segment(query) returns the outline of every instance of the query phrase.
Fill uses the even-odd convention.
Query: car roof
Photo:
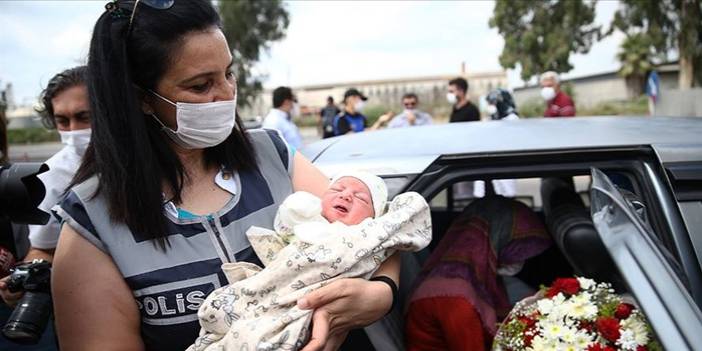
[[[551,151],[571,149],[656,145],[702,145],[702,118],[690,117],[576,117],[572,118],[539,118],[508,121],[465,122],[406,128],[398,128],[353,134],[321,140],[306,147],[301,151],[315,163],[322,166],[363,164],[365,168],[380,174],[419,172],[439,156],[454,155],[536,151]]]

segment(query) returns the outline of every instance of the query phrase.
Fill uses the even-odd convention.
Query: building
[[[471,99],[477,104],[478,98],[493,89],[499,87],[508,87],[506,71],[496,71],[468,74],[442,75],[359,81],[332,83],[292,87],[296,95],[303,114],[316,114],[326,103],[327,96],[332,96],[339,105],[343,99],[343,95],[346,90],[353,87],[359,90],[369,98],[368,105],[381,106],[392,109],[400,109],[402,95],[412,92],[418,95],[422,108],[431,111],[434,106],[447,106],[446,97],[448,80],[461,76],[468,80]],[[251,116],[264,116],[271,107],[272,90],[266,90],[256,100],[250,111],[246,111]]]
[[[618,71],[612,71],[603,73],[561,80],[561,85],[570,85],[574,94],[574,99],[578,107],[590,108],[604,102],[629,100],[638,97],[637,89],[627,82],[625,78],[619,75]],[[677,89],[678,85],[678,78],[679,66],[675,63],[661,65],[656,68],[660,78],[660,87],[661,91]],[[517,106],[522,105],[530,101],[537,101],[541,102],[540,91],[541,87],[537,84],[514,89],[514,95]]]

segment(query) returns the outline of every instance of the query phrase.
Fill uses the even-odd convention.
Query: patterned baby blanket
[[[201,329],[200,335],[187,350],[298,350],[308,341],[311,324],[312,310],[300,310],[296,305],[296,301],[307,293],[341,278],[369,277],[381,263],[397,250],[417,251],[427,246],[431,240],[432,232],[429,206],[421,195],[411,192],[398,195],[390,204],[388,213],[376,219],[367,219],[358,225],[348,226],[338,223],[327,223],[315,222],[296,225],[293,231],[315,231],[313,243],[298,239],[283,247],[279,234],[270,230],[254,227],[247,231],[247,236],[266,266],[264,270],[253,264],[242,262],[224,264],[222,268],[230,284],[213,291],[202,304],[198,312]],[[325,230],[328,235],[317,235]]]

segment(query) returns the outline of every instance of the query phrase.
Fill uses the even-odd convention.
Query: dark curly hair
[[[52,99],[56,97],[60,93],[72,87],[86,84],[87,76],[87,66],[83,65],[81,66],[73,67],[57,74],[50,79],[46,87],[39,96],[40,104],[35,110],[41,117],[42,124],[49,129],[56,129],[56,124],[54,118],[54,112],[52,103]]]

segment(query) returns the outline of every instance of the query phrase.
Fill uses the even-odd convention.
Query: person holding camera
[[[87,66],[78,66],[64,71],[53,76],[40,96],[40,107],[36,110],[42,118],[42,123],[49,129],[57,129],[64,147],[44,163],[50,167],[48,171],[37,176],[45,186],[45,196],[37,209],[47,212],[59,202],[80,163],[90,139],[90,118],[86,78]],[[17,267],[14,282],[10,281],[10,275],[0,279],[0,296],[7,306],[15,307],[25,294],[24,288],[29,280],[29,285],[45,291],[48,299],[49,263],[40,263],[32,266],[28,264]],[[27,263],[37,260],[51,262],[57,243],[61,224],[51,215],[46,225],[29,225],[29,234],[30,248],[23,261]],[[44,280],[39,285],[31,283],[40,278]],[[51,304],[49,299],[46,307],[50,313]],[[44,327],[35,332],[39,337]],[[36,321],[40,325],[47,321]],[[48,344],[54,344],[52,339]]]
[[[210,0],[162,0],[118,1],[109,2],[95,25],[89,53],[89,87],[94,137],[65,199],[54,209],[64,222],[53,262],[52,291],[59,343],[64,350],[182,350],[195,341],[199,330],[197,311],[207,295],[227,282],[220,266],[225,262],[261,263],[243,232],[251,226],[272,227],[277,207],[294,191],[304,190],[320,196],[330,181],[303,156],[287,145],[277,132],[269,130],[245,130],[236,112],[236,81],[231,71],[234,58],[220,27],[220,18]],[[314,309],[311,339],[303,350],[336,349],[352,329],[365,326],[383,317],[391,308],[399,274],[399,256],[395,255],[381,266],[375,274],[388,277],[381,280],[341,279],[306,295],[296,303],[300,309]]]

